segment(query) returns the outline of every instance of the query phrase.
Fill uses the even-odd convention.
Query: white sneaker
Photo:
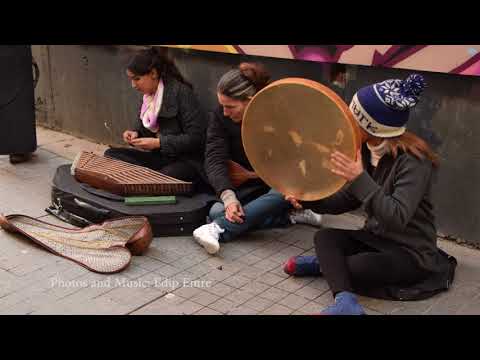
[[[204,247],[209,254],[214,254],[218,252],[220,248],[219,240],[220,236],[225,230],[221,228],[215,221],[210,223],[202,226],[193,231],[193,235],[194,239],[201,245]]]
[[[290,211],[289,217],[292,224],[300,223],[315,226],[321,226],[322,219],[322,215],[316,213],[309,209],[305,209],[307,210],[294,210]]]

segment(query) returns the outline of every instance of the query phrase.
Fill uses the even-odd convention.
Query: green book
[[[125,197],[124,202],[125,204],[129,206],[148,205],[153,205],[172,204],[176,204],[176,196],[137,196],[133,197]]]

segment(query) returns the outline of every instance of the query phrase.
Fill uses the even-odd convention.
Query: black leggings
[[[118,148],[111,148],[106,150],[104,154],[106,156],[120,160],[137,165],[143,166],[183,181],[196,182],[200,179],[195,168],[186,162],[181,160],[169,160],[164,158],[157,152],[145,152],[134,149]]]
[[[399,247],[386,251],[379,251],[365,244],[362,240],[388,241],[365,231],[356,230],[322,229],[315,234],[315,248],[321,270],[334,296],[339,292],[346,291],[361,293],[369,289],[373,289],[391,285],[407,286],[423,280],[427,275],[425,271],[419,268],[412,255]]]

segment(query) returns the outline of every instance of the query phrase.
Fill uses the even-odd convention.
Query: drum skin
[[[247,106],[242,123],[242,139],[246,154],[255,171],[269,186],[286,195],[291,195],[300,200],[309,201],[318,200],[332,195],[345,185],[346,181],[341,177],[330,172],[330,153],[337,149],[354,160],[360,145],[360,134],[356,121],[344,101],[331,89],[314,81],[300,78],[287,78],[273,82],[255,95]]]

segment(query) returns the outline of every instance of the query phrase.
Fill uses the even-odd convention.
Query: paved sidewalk
[[[224,246],[218,256],[210,256],[190,237],[171,237],[155,238],[146,256],[134,257],[131,265],[120,274],[110,275],[95,274],[72,262],[54,255],[26,239],[0,231],[0,314],[245,314],[309,314],[318,312],[333,301],[323,278],[292,278],[283,273],[282,264],[290,255],[313,254],[313,236],[315,228],[302,225],[296,225],[289,228],[255,232]],[[33,162],[12,166],[6,156],[0,156],[0,212],[6,214],[21,213],[57,223],[61,223],[45,213],[44,209],[50,204],[50,183],[56,168],[71,161],[78,151],[87,150],[102,153],[105,147],[84,140],[38,127],[39,148]],[[459,260],[455,283],[450,291],[424,301],[410,302],[392,302],[361,297],[361,302],[370,314],[480,314],[480,251],[467,248],[448,241],[440,241],[440,246]],[[326,216],[328,227],[357,228],[362,220],[352,215]]]

